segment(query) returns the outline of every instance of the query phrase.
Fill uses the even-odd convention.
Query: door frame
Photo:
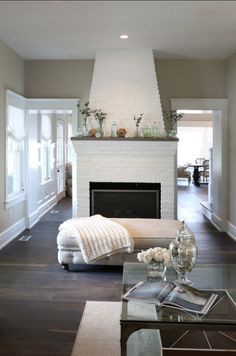
[[[56,146],[57,148],[58,143],[58,139],[57,130],[58,121],[61,121],[63,124],[63,162],[62,173],[64,178],[63,179],[63,191],[59,193],[58,192],[58,172],[59,174],[57,162],[58,158],[57,154],[57,150],[56,148],[55,154],[55,163],[56,183],[56,187],[57,201],[59,201],[63,198],[65,197],[66,191],[66,185],[65,174],[66,168],[65,170],[66,160],[66,150],[67,140],[68,134],[67,136],[67,131],[66,127],[68,123],[66,119],[55,117],[55,126]]]
[[[228,193],[227,189],[228,175],[228,146],[227,142],[228,132],[228,99],[214,99],[192,98],[171,98],[171,110],[212,110],[213,114],[213,146],[212,155],[213,159],[212,166],[212,210],[211,214],[205,214],[217,229],[223,231],[227,231]]]
[[[51,183],[54,187],[53,191],[45,197],[45,202],[41,204],[41,197],[39,197],[39,190],[35,188],[35,182],[30,181],[31,173],[32,173],[28,162],[26,168],[26,182],[27,190],[33,186],[34,194],[31,195],[27,194],[26,205],[26,215],[27,227],[31,228],[38,221],[40,217],[53,207],[57,202],[57,197],[56,176]],[[77,105],[79,101],[79,98],[73,99],[60,99],[38,98],[26,98],[26,114],[29,110],[42,111],[40,110],[58,111],[62,110],[64,112],[69,111],[72,115],[72,135],[76,135],[78,128],[78,109]],[[55,130],[54,128],[53,133],[55,139]]]

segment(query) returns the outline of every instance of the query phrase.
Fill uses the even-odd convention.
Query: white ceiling
[[[0,38],[25,59],[83,59],[94,58],[97,49],[106,48],[152,48],[158,57],[171,58],[226,59],[236,51],[236,2],[232,1],[0,1]],[[129,40],[120,40],[119,35],[126,32],[129,36]]]

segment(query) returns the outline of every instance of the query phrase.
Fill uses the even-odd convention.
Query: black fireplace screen
[[[90,182],[90,215],[100,214],[107,217],[128,218],[160,218],[160,197],[161,187],[160,183],[122,183]]]

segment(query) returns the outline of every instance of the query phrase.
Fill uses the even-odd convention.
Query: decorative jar
[[[196,242],[194,235],[188,228],[185,222],[183,220],[181,229],[177,232],[177,236],[175,240],[170,244],[169,249],[173,268],[174,268],[178,275],[178,280],[174,283],[181,284],[179,283],[191,285],[194,284],[187,278],[186,274],[191,272],[195,265],[197,258],[198,252]]]

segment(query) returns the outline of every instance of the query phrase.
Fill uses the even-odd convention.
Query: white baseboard
[[[222,220],[218,215],[213,212],[212,215],[211,223],[220,231],[222,231]]]
[[[231,223],[232,222],[227,221],[227,231],[226,231],[229,236],[236,241],[236,226]]]
[[[201,211],[204,216],[211,221],[212,221],[212,212],[205,206],[201,204]]]
[[[35,212],[26,218],[26,224],[28,229],[29,227],[29,229],[33,227],[39,220],[40,219],[39,215],[39,211],[37,209]]]
[[[54,196],[48,200],[38,208],[39,218],[40,218],[53,207],[57,204],[57,198],[58,197]]]
[[[2,249],[4,247],[14,239],[23,231],[26,229],[26,222],[25,218],[23,218],[21,219],[13,225],[8,228],[1,233],[0,234],[0,249]]]
[[[57,198],[58,197],[54,196],[46,202],[39,207],[36,211],[26,218],[21,219],[13,225],[8,228],[2,232],[0,234],[0,250],[4,247],[18,236],[23,231],[27,228],[32,228],[39,220],[41,216],[42,216],[54,206],[57,204]]]
[[[26,218],[27,226],[27,228],[32,228],[40,219],[40,218],[54,206],[57,204],[57,198],[58,197],[54,196],[52,198],[48,200],[44,203],[40,205],[36,211],[35,211],[30,215]]]

